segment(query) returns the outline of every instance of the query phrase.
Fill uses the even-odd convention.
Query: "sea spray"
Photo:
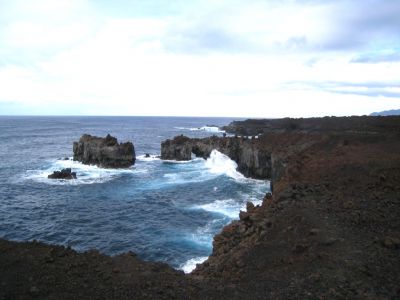
[[[223,174],[234,179],[242,179],[245,177],[235,169],[237,169],[237,164],[226,155],[216,150],[212,150],[210,156],[207,160],[205,164],[211,173],[221,175]]]
[[[48,163],[48,167],[43,169],[28,170],[24,178],[27,179],[51,185],[75,185],[99,183],[103,183],[111,180],[123,174],[130,174],[147,172],[143,169],[141,170],[134,167],[123,169],[106,169],[91,165],[86,165],[76,161],[73,161],[71,157],[66,159],[50,160]],[[48,175],[54,172],[65,168],[69,168],[73,171],[77,173],[77,179],[71,180],[60,180],[48,179]]]
[[[188,261],[181,265],[179,269],[183,271],[187,274],[192,272],[196,267],[197,264],[201,264],[202,263],[209,258],[206,256],[203,257],[198,257],[190,259]]]

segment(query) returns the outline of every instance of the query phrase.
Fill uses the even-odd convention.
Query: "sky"
[[[400,0],[167,0],[0,0],[0,115],[121,115],[144,116],[221,116],[262,118],[361,115],[400,107]]]

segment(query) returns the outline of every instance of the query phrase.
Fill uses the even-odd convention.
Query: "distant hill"
[[[380,112],[376,112],[369,114],[372,116],[383,116],[396,115],[400,115],[400,109],[395,109],[393,110],[389,110]]]

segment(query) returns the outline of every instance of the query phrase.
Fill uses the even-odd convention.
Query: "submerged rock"
[[[51,179],[65,179],[69,180],[70,179],[76,179],[76,172],[71,172],[71,168],[65,168],[67,169],[63,169],[60,171],[54,171],[52,174],[48,175],[48,178]]]
[[[130,142],[122,143],[118,143],[117,139],[108,134],[105,138],[93,136],[86,134],[80,138],[79,142],[74,142],[73,147],[73,154],[74,152],[73,160],[82,162],[84,164],[96,165],[100,167],[109,168],[126,168],[134,165],[136,159],[134,145]]]

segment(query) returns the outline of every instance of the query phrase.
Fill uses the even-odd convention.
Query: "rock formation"
[[[122,143],[118,143],[117,139],[108,134],[105,138],[98,137],[85,134],[81,137],[79,141],[73,143],[73,161],[79,161],[85,164],[96,165],[105,168],[126,168],[134,165],[136,159],[134,145],[130,142]]]
[[[52,174],[48,175],[48,178],[51,179],[65,179],[69,180],[72,179],[76,179],[76,172],[71,172],[71,168],[65,168],[67,169],[63,169],[60,171],[54,171]]]
[[[169,160],[186,161],[191,159],[192,148],[191,145],[191,139],[182,135],[181,136],[177,136],[172,140],[168,140],[162,142],[161,149],[161,158],[165,160]]]
[[[198,157],[208,158],[213,150],[215,149],[228,156],[238,164],[238,171],[248,177],[262,179],[271,178],[271,154],[269,150],[265,148],[260,148],[256,140],[243,139],[243,138],[226,137],[220,138],[215,136],[201,139],[193,139],[183,136],[179,136],[171,140],[164,141],[161,145],[161,158],[171,160],[190,160],[192,153]]]

